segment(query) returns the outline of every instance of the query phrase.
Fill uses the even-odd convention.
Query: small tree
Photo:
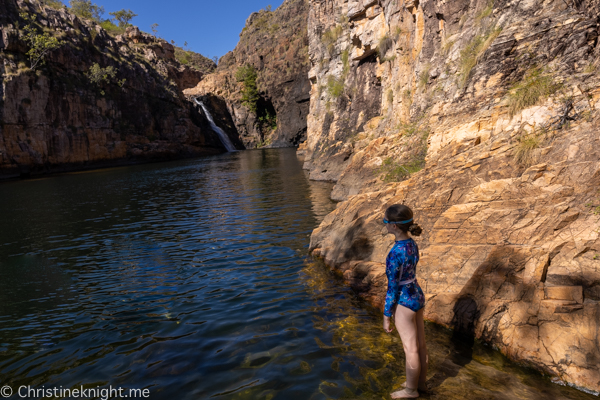
[[[109,66],[105,68],[100,67],[99,63],[95,63],[90,68],[86,74],[91,83],[95,84],[101,88],[100,93],[104,96],[105,92],[102,88],[103,84],[108,84],[115,83],[122,87],[127,79],[117,80],[116,81],[116,77],[118,70],[112,66]]]
[[[257,72],[253,65],[248,64],[239,68],[238,68],[235,75],[238,82],[243,82],[243,87],[241,92],[242,94],[242,104],[248,107],[252,113],[256,113],[257,109],[257,103],[259,98],[259,94],[256,82],[257,76]]]
[[[101,17],[104,13],[104,7],[93,4],[91,0],[70,0],[70,4],[72,12],[78,16],[84,18],[93,20],[99,23],[101,21]]]
[[[156,40],[157,38],[157,29],[159,25],[160,24],[155,23],[151,25],[151,29],[155,38]]]
[[[109,15],[113,16],[114,18],[118,23],[119,27],[127,27],[132,25],[128,22],[132,19],[138,15],[132,12],[132,11],[128,9],[129,10],[122,9],[122,10],[114,12],[109,12]]]
[[[30,48],[27,54],[30,60],[30,66],[31,70],[35,70],[36,67],[45,63],[45,58],[49,53],[63,44],[64,43],[47,33],[40,33],[34,24],[35,18],[27,13],[24,12],[19,15],[26,23],[23,29],[22,37]]]

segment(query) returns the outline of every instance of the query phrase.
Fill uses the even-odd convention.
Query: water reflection
[[[358,299],[353,294],[336,289],[343,283],[318,260],[307,263],[301,275],[316,304],[314,322],[315,328],[321,332],[314,339],[324,351],[330,351],[330,373],[323,375],[322,382],[312,398],[389,399],[388,394],[399,389],[404,380],[404,356],[401,343],[396,332],[389,335],[383,331],[381,313]],[[468,337],[458,335],[438,325],[426,323],[426,332],[430,361],[428,377],[430,393],[422,394],[420,398],[441,399],[587,399],[595,397],[573,389],[552,384],[538,373],[510,362],[498,352]]]
[[[151,398],[287,399],[380,398],[402,382],[403,357],[399,338],[382,333],[379,312],[361,301],[323,265],[305,261],[310,232],[336,205],[329,200],[330,184],[309,182],[293,149],[240,152],[208,158],[63,175],[34,180],[0,184],[0,215],[4,224],[0,236],[0,370],[3,384],[54,387],[93,387],[107,385],[150,389]],[[435,388],[432,398],[457,398],[479,393],[484,398],[589,398],[573,390],[552,385],[535,374],[528,374],[477,343],[469,347],[441,328],[427,325],[432,357],[431,382]],[[500,387],[507,381],[510,389]]]

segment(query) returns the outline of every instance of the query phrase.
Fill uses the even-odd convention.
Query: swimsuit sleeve
[[[392,309],[398,302],[400,294],[400,288],[398,284],[402,277],[405,254],[404,249],[399,249],[393,248],[386,261],[386,269],[388,280],[388,287],[385,302],[384,315],[388,317],[392,317]]]

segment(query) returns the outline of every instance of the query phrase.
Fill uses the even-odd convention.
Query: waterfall
[[[210,124],[213,131],[217,133],[222,143],[228,152],[236,151],[235,147],[225,132],[215,124],[213,119],[211,115],[208,110],[202,102],[195,98],[194,100],[203,110]]]

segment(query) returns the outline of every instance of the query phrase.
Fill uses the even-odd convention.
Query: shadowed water
[[[363,302],[322,264],[306,259],[310,232],[336,206],[327,199],[332,185],[308,181],[293,149],[238,152],[209,158],[62,175],[33,180],[0,183],[0,385],[43,387],[101,387],[148,388],[153,399],[308,399],[351,398],[380,399],[403,382],[403,356],[398,336],[385,334],[381,328],[381,313]],[[424,398],[442,399],[581,399],[597,397],[550,383],[549,379],[517,366],[485,346],[456,337],[444,329],[428,323],[427,332],[431,360],[430,383],[434,392]]]

